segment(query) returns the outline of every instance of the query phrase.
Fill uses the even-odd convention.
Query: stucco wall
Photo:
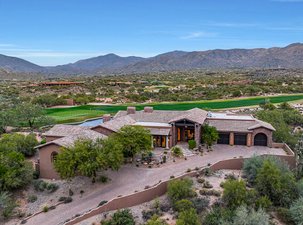
[[[51,154],[54,152],[60,153],[60,146],[59,146],[55,144],[50,144],[45,146],[44,146],[39,149],[39,158],[40,176],[41,178],[52,179],[59,179],[60,177],[58,173],[55,170],[51,161]]]

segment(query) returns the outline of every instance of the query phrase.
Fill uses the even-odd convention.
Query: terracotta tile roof
[[[91,128],[82,126],[70,125],[59,124],[54,126],[49,130],[42,135],[49,136],[54,136],[63,137],[71,135],[79,134],[86,130],[88,130]]]

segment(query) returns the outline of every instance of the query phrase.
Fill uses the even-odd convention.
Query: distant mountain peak
[[[260,69],[269,68],[303,68],[303,43],[294,43],[282,48],[275,47],[271,48],[241,49],[233,49],[225,50],[219,49],[203,51],[195,51],[189,52],[177,50],[157,55],[153,57],[147,58],[132,56],[124,57],[111,53],[78,61],[74,63],[52,67],[42,67],[19,58],[2,55],[0,53],[0,68],[4,71],[19,72],[52,74],[56,76],[63,74],[73,75],[74,74],[88,74],[92,75],[99,74],[115,74],[146,73],[164,71],[182,71],[200,69],[222,69],[245,68],[256,68]]]

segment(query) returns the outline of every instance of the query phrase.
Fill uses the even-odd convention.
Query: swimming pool
[[[99,119],[88,120],[78,125],[80,126],[84,126],[91,127],[96,126],[103,123],[103,119],[101,118],[97,118]]]

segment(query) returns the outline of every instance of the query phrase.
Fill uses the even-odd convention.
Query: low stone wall
[[[104,212],[126,208],[141,204],[152,200],[160,196],[165,194],[167,190],[167,186],[169,181],[175,179],[179,179],[186,176],[195,176],[197,173],[197,171],[193,171],[188,173],[185,173],[175,178],[169,180],[163,181],[145,190],[132,194],[126,196],[118,197],[113,199],[101,206],[95,208],[81,215],[70,220],[65,222],[65,225],[73,225]],[[242,169],[245,158],[235,158],[219,161],[214,164],[208,167],[214,171],[224,169],[238,170]],[[275,143],[277,147],[285,149],[288,151],[290,150],[289,155],[275,155],[278,157],[287,162],[291,168],[294,168],[296,164],[295,157],[291,149],[285,144],[279,144]],[[273,156],[271,155],[262,155],[265,156]],[[205,167],[201,167],[200,169],[207,168]]]

